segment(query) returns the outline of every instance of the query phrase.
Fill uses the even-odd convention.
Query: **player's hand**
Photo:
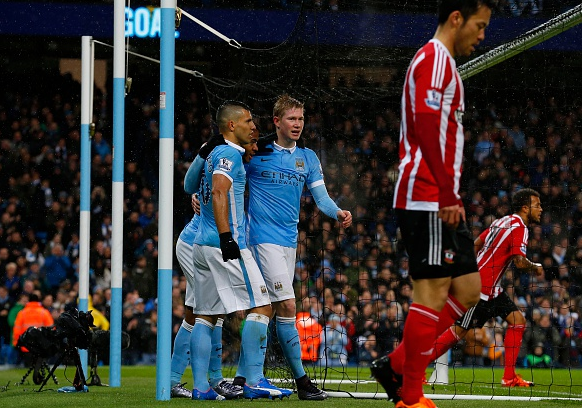
[[[200,206],[200,202],[196,193],[191,195],[191,204],[192,208],[197,215],[200,215],[200,211],[201,207]]]
[[[232,259],[239,259],[241,256],[239,247],[232,237],[231,232],[227,232],[219,234],[220,242],[220,246],[222,254],[223,260],[225,263]]]
[[[258,148],[256,156],[257,155],[265,155],[265,154],[273,152],[273,148],[267,148],[266,146],[276,140],[276,133],[272,133],[272,134],[260,137],[257,142],[257,146]]]
[[[338,210],[337,214],[338,220],[343,228],[348,228],[352,223],[352,215],[350,211],[344,210]]]
[[[545,277],[545,271],[541,263],[533,263],[534,268],[536,276],[537,277]]]
[[[456,229],[462,219],[465,219],[465,209],[457,204],[456,205],[444,207],[439,209],[438,215],[446,226],[453,229]]]
[[[202,146],[199,151],[198,154],[202,159],[207,160],[208,156],[216,146],[227,144],[226,143],[222,134],[217,134],[219,135],[214,135],[209,139],[207,143]]]

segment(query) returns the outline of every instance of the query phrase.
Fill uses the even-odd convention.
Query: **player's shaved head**
[[[244,111],[249,111],[250,113],[250,108],[245,104],[241,102],[237,101],[226,101],[218,108],[216,116],[216,120],[219,130],[221,133],[226,130],[228,125],[229,121],[236,121],[239,117],[243,115]]]

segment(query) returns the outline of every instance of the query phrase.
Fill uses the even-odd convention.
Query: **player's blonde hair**
[[[303,103],[287,94],[282,94],[284,95],[279,96],[277,100],[274,105],[273,112],[273,117],[282,117],[285,111],[295,108],[304,110],[304,103]]]

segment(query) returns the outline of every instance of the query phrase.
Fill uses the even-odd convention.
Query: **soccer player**
[[[409,271],[414,287],[413,302],[406,320],[402,343],[389,355],[373,362],[371,369],[374,376],[385,388],[390,399],[396,402],[396,407],[435,407],[434,403],[423,395],[422,382],[432,351],[434,339],[479,300],[480,282],[471,234],[466,226],[465,213],[459,195],[464,139],[462,117],[465,109],[463,85],[454,60],[455,56],[468,56],[484,38],[494,4],[493,0],[441,0],[438,10],[438,26],[434,37],[416,53],[406,73],[402,99],[399,176],[395,188],[394,203],[402,236],[409,258]]]
[[[244,196],[246,176],[242,158],[245,150],[242,146],[250,143],[255,126],[249,108],[240,102],[228,101],[219,107],[216,118],[219,130],[227,143],[214,148],[205,162],[200,194],[201,209],[199,229],[194,240],[193,254],[195,273],[195,306],[193,312],[197,315],[190,340],[191,363],[194,380],[193,399],[206,400],[224,399],[211,388],[207,378],[211,351],[212,334],[219,316],[241,310],[249,312],[242,333],[242,344],[245,350],[244,356],[248,369],[246,373],[243,395],[248,398],[268,397],[272,395],[260,387],[259,383],[263,377],[263,368],[267,338],[267,328],[272,311],[268,294],[263,278],[246,244],[244,208]]]
[[[498,316],[506,320],[508,324],[504,342],[505,352],[505,369],[501,384],[506,387],[532,387],[534,382],[527,381],[514,371],[525,328],[526,320],[516,305],[503,290],[500,285],[504,272],[511,262],[519,269],[534,272],[539,276],[545,274],[541,264],[532,262],[526,258],[526,252],[528,240],[528,225],[533,222],[539,223],[542,211],[540,195],[537,191],[528,188],[519,190],[513,197],[514,214],[505,216],[493,222],[474,242],[482,285],[480,300],[477,305],[471,308],[451,327],[444,332],[437,340],[432,358],[436,359],[447,351],[465,336],[470,329],[483,327],[488,320]]]
[[[248,165],[247,174],[249,186],[249,206],[248,210],[249,230],[248,238],[251,251],[261,270],[276,314],[276,330],[284,356],[292,371],[296,382],[299,400],[322,400],[327,398],[327,393],[317,388],[306,374],[301,361],[301,347],[296,326],[296,306],[293,282],[295,267],[300,201],[306,184],[318,206],[326,215],[339,221],[344,228],[351,226],[352,218],[350,211],[340,209],[330,198],[325,187],[321,165],[315,153],[308,148],[298,148],[296,144],[301,135],[304,125],[304,103],[284,94],[276,101],[273,111],[273,120],[276,127],[276,135],[274,140],[265,146],[269,153],[261,153]],[[245,365],[239,365],[239,371],[244,370]]]
[[[190,363],[190,335],[195,322],[193,311],[195,304],[194,289],[193,244],[201,217],[196,213],[192,219],[183,229],[176,244],[176,255],[181,268],[187,279],[185,303],[185,317],[175,338],[171,364],[171,398],[191,398],[193,393],[180,382],[185,369]],[[242,395],[243,387],[235,386],[225,380],[222,375],[222,332],[223,316],[217,319],[212,335],[212,344],[208,375],[210,384],[215,391],[227,399],[233,399]],[[248,164],[258,149],[257,144],[259,133],[255,131],[249,144],[244,145],[245,153],[243,157],[243,162]],[[220,142],[210,142],[205,149],[201,149],[198,157],[206,159],[211,150],[217,145],[225,143],[221,135]],[[186,177],[185,184],[185,190],[194,196],[193,192],[198,191],[199,183]],[[191,172],[201,173],[205,160],[196,160],[191,165]]]

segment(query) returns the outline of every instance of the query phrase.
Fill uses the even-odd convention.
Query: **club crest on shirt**
[[[449,264],[454,264],[454,262],[455,252],[449,249],[448,249],[444,251],[444,261]]]
[[[281,282],[279,281],[278,281],[274,283],[274,287],[275,291],[281,291],[283,290],[283,286]]]
[[[436,90],[432,89],[428,90],[427,91],[427,97],[425,100],[426,106],[434,110],[439,110],[441,105],[442,97],[442,93]]]
[[[260,285],[261,294],[264,295],[268,294],[267,293],[267,289],[265,285]]]
[[[230,172],[232,169],[233,162],[232,161],[227,159],[228,158],[220,158],[218,164],[217,163],[217,168],[218,170],[222,170],[228,172]]]
[[[295,161],[295,169],[298,171],[305,171],[305,167],[304,160],[301,158],[296,158]]]

